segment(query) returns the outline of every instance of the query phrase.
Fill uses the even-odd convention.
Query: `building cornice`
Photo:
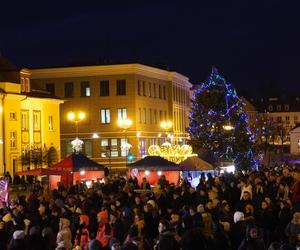
[[[164,70],[140,64],[120,64],[118,65],[110,65],[88,66],[67,67],[55,68],[30,69],[31,79],[39,79],[71,77],[95,76],[108,75],[133,74],[138,74],[159,79],[169,81],[177,81],[189,82],[189,78],[176,72]]]

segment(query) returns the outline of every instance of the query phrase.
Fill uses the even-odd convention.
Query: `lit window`
[[[22,110],[21,113],[21,130],[24,131],[28,131],[29,129],[29,111],[27,110]]]
[[[118,120],[122,120],[127,119],[127,109],[125,108],[120,108],[118,109],[117,110]]]
[[[87,97],[91,96],[91,94],[90,83],[88,81],[84,81],[80,83],[81,85],[81,96],[83,97]]]
[[[53,117],[54,116],[50,115],[48,117],[48,127],[50,131],[53,131]]]
[[[40,111],[33,111],[33,126],[34,130],[40,130],[40,121],[41,123],[40,118],[41,114]]]
[[[10,120],[16,120],[16,112],[10,112]]]
[[[101,146],[103,147],[108,146],[108,139],[101,139]]]
[[[281,105],[277,105],[276,108],[277,111],[281,111]]]
[[[269,105],[268,108],[269,111],[273,111],[273,106],[271,105]]]
[[[110,122],[110,109],[101,109],[101,124],[109,124]]]
[[[11,131],[10,134],[10,148],[17,148],[17,132],[15,131]]]

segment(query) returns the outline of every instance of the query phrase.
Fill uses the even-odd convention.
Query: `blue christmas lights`
[[[248,117],[244,110],[245,105],[242,100],[238,97],[236,91],[230,84],[226,83],[225,79],[219,75],[216,68],[212,68],[211,74],[207,83],[202,83],[200,87],[195,90],[192,103],[192,108],[190,114],[190,126],[188,130],[191,138],[191,142],[201,147],[209,148],[218,158],[225,160],[233,160],[237,165],[246,162],[244,161],[250,162],[251,167],[258,164],[253,160],[253,154],[251,147],[254,141],[254,136],[248,126]],[[234,127],[232,131],[226,131],[221,127],[228,124]],[[239,144],[236,142],[242,142]]]

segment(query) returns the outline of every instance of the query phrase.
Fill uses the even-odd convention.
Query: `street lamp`
[[[234,128],[231,124],[230,122],[222,126],[224,130],[229,131],[233,130]]]
[[[122,119],[118,120],[118,125],[122,130],[123,128],[125,142],[124,146],[125,150],[125,164],[127,167],[127,161],[128,151],[131,147],[131,146],[127,141],[127,134],[126,134],[128,129],[132,126],[132,120],[130,119],[124,118],[126,119]],[[122,149],[122,144],[121,147]]]
[[[172,125],[172,121],[163,121],[160,123],[161,129],[162,127],[165,131],[167,135],[168,134],[167,131],[171,128],[173,124]],[[167,137],[168,139],[168,136]]]
[[[77,113],[73,112],[69,112],[67,115],[68,120],[73,122],[75,123],[76,133],[76,138],[71,142],[73,150],[78,153],[79,152],[82,150],[83,141],[78,138],[78,123],[83,120],[84,120],[86,116],[84,112],[79,112]]]

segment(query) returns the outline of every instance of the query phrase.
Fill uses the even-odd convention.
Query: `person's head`
[[[295,212],[293,215],[293,223],[296,224],[300,224],[300,212]]]
[[[258,231],[257,227],[253,226],[254,227],[250,227],[249,232],[249,237],[253,239],[256,239],[258,236]]]
[[[59,229],[62,230],[66,228],[69,228],[70,224],[70,221],[68,219],[64,218],[60,218],[59,225]]]
[[[80,220],[80,225],[82,225],[86,227],[89,225],[89,217],[87,215],[83,214],[79,216]]]
[[[247,185],[247,181],[245,179],[241,179],[239,185],[241,188],[245,187]]]
[[[261,208],[263,209],[267,209],[268,207],[268,203],[266,201],[262,201],[261,204]]]
[[[242,199],[245,200],[250,200],[250,193],[248,191],[244,191],[243,194]]]
[[[168,221],[166,220],[160,220],[158,228],[159,233],[162,233],[163,231],[168,229],[169,227],[170,226]]]
[[[207,209],[213,209],[214,207],[213,208],[213,204],[212,200],[209,200],[206,204]]]
[[[197,212],[200,213],[204,213],[205,212],[205,208],[203,204],[200,203],[197,207]]]
[[[138,206],[141,202],[141,200],[139,196],[136,196],[135,198],[135,202]]]
[[[97,219],[99,223],[102,223],[107,222],[108,218],[108,214],[106,210],[102,211],[100,211],[97,215]]]
[[[111,212],[110,217],[110,222],[115,223],[117,221],[118,217],[119,217],[118,212],[114,211],[115,212]]]
[[[196,207],[192,205],[189,207],[189,213],[192,217],[193,216],[195,215],[197,211],[196,212]]]
[[[4,229],[5,225],[5,222],[4,221],[0,221],[0,230]]]
[[[147,181],[146,176],[145,178],[144,176],[142,180],[145,184]]]
[[[289,176],[290,173],[288,168],[284,168],[282,172],[283,176],[285,177]]]
[[[243,221],[244,219],[244,213],[239,211],[236,211],[234,214],[234,223],[236,223],[240,221]]]
[[[253,215],[254,213],[254,208],[251,204],[247,204],[245,207],[245,213],[249,215]]]

